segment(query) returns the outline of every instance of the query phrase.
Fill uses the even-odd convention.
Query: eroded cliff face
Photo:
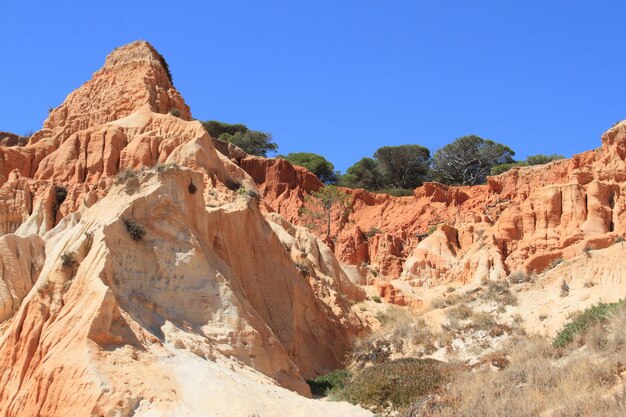
[[[534,273],[542,272],[556,259],[569,259],[579,254],[585,247],[598,248],[606,247],[626,232],[624,191],[626,140],[626,123],[621,123],[604,133],[600,149],[540,166],[517,168],[498,176],[489,177],[487,185],[468,187],[453,187],[429,182],[416,189],[411,197],[396,197],[359,190],[344,189],[352,196],[351,212],[348,223],[335,222],[332,233],[336,235],[335,252],[339,260],[353,265],[368,264],[382,280],[402,279],[414,286],[435,286],[447,282],[474,283],[486,279],[500,279],[515,271]],[[279,213],[292,222],[299,223],[298,211],[303,205],[305,196],[322,186],[313,175],[298,167],[292,167],[286,162],[249,157],[240,161],[240,165],[257,182],[270,209]]]
[[[255,402],[267,407],[275,400],[275,415],[326,415],[338,412],[333,406],[307,402],[272,384],[309,396],[309,389],[303,380],[339,367],[353,341],[368,328],[351,305],[364,298],[364,291],[351,282],[328,246],[304,229],[296,228],[277,215],[264,216],[266,204],[254,196],[257,189],[252,177],[214,147],[213,142],[198,121],[190,121],[190,112],[179,93],[173,88],[157,52],[146,42],[137,42],[115,50],[107,59],[104,67],[54,111],[27,147],[0,147],[0,261],[3,265],[0,292],[0,416],[130,415],[189,415],[228,415]],[[184,378],[183,369],[203,381],[221,380],[227,387],[206,386],[228,402],[222,405],[199,400],[189,405],[198,388]],[[264,401],[257,399],[237,404],[238,383],[260,396],[270,391],[274,397]],[[338,406],[345,415],[370,415],[358,408]]]

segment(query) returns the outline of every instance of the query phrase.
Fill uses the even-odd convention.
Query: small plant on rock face
[[[294,264],[298,270],[304,277],[308,277],[310,274],[310,273],[309,269],[306,264],[298,262]]]
[[[129,220],[124,220],[125,225],[129,233],[133,240],[137,241],[141,241],[145,235],[145,231],[143,227],[136,222],[136,221],[132,219],[127,219]]]
[[[170,163],[166,164],[160,164],[155,167],[156,171],[160,174],[161,174],[173,169],[178,169],[181,167],[176,163]]]
[[[368,239],[371,238],[377,234],[378,234],[381,232],[379,228],[375,227],[371,227],[366,233],[365,231],[365,235]]]
[[[511,273],[508,278],[509,282],[512,284],[519,284],[532,281],[532,277],[526,273],[522,271],[518,271]]]
[[[561,284],[561,290],[560,295],[561,297],[565,297],[569,295],[570,288],[566,281],[564,279]]]
[[[140,184],[138,176],[136,171],[132,169],[126,169],[118,174],[116,178],[116,183],[125,185],[125,189],[126,193],[131,195],[135,193],[135,192],[139,190]]]
[[[564,260],[562,257],[558,257],[554,259],[553,259],[549,265],[547,269],[552,269],[554,268],[561,263],[565,261]]]
[[[376,303],[381,303],[382,301],[381,302],[381,297],[377,295],[375,295],[369,298]]]
[[[351,201],[351,196],[341,189],[331,185],[327,185],[305,197],[305,204],[301,209],[299,213],[303,220],[305,226],[322,234],[327,238],[331,238],[331,224],[333,219],[338,220],[340,225],[347,223]]]
[[[76,253],[74,252],[69,252],[65,251],[61,256],[61,263],[64,268],[68,268],[73,267],[76,263]]]
[[[614,243],[616,244],[619,243],[624,242],[626,239],[624,236],[617,236],[615,239]]]
[[[175,117],[179,118],[181,117],[181,113],[179,109],[174,108],[170,110],[170,114]]]

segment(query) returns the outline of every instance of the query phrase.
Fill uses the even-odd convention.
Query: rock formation
[[[3,266],[0,287],[0,362],[4,371],[0,377],[0,416],[133,415],[227,415],[254,409],[249,402],[216,404],[199,399],[189,406],[189,396],[203,395],[192,382],[184,381],[186,371],[203,381],[222,380],[228,387],[212,387],[214,394],[236,399],[239,383],[262,396],[272,391],[277,415],[297,415],[296,407],[309,410],[307,415],[326,415],[338,412],[348,415],[369,415],[355,407],[315,404],[270,384],[277,384],[306,396],[311,394],[303,380],[339,367],[352,343],[367,327],[351,306],[365,296],[362,290],[351,282],[330,250],[318,238],[276,217],[263,218],[253,179],[217,149],[198,121],[190,121],[190,111],[171,83],[162,58],[147,42],[135,42],[111,52],[102,69],[54,110],[27,147],[0,147],[0,260]],[[256,401],[256,406],[270,407],[272,400]]]
[[[620,123],[603,135],[601,148],[541,166],[518,167],[498,176],[490,177],[486,185],[459,188],[429,182],[414,190],[413,196],[397,197],[360,190],[344,189],[352,198],[351,212],[348,223],[335,222],[333,232],[337,237],[335,252],[339,260],[353,265],[368,264],[389,280],[400,278],[416,286],[434,286],[448,282],[479,282],[484,279],[500,279],[515,271],[534,273],[542,272],[556,259],[568,259],[580,253],[587,246],[595,248],[606,247],[626,232],[624,191],[626,145],[626,123]],[[287,162],[249,157],[240,161],[240,165],[257,183],[270,210],[278,212],[291,222],[299,223],[298,210],[303,206],[304,196],[323,186],[313,175],[298,167],[289,167]]]
[[[306,196],[324,186],[313,174],[286,161],[249,156],[236,147],[210,137],[199,122],[192,120],[190,110],[174,87],[164,59],[147,42],[135,42],[112,51],[101,70],[51,112],[42,129],[23,143],[8,134],[0,149],[0,362],[0,416],[133,415],[249,415],[262,408],[272,415],[369,415],[358,408],[310,401],[287,390],[310,395],[304,380],[339,367],[355,340],[367,332],[368,323],[354,304],[365,299],[363,284],[373,285],[384,301],[421,310],[446,284],[480,286],[483,282],[503,279],[514,272],[541,277],[522,286],[517,309],[530,317],[528,329],[554,332],[569,312],[600,300],[611,301],[623,294],[620,267],[626,230],[626,122],[618,124],[603,135],[601,148],[542,166],[515,168],[476,187],[452,187],[428,182],[405,198],[347,189],[352,203],[348,222],[333,222],[329,246],[303,226],[299,213]],[[571,297],[554,299],[554,291],[566,279],[571,288]],[[539,316],[548,313],[556,318],[547,325]],[[259,397],[237,404],[237,396]]]

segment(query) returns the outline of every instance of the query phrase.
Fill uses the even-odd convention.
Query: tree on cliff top
[[[340,185],[351,188],[363,188],[367,190],[379,190],[387,187],[387,185],[380,169],[380,163],[372,158],[366,157],[363,158],[347,169],[346,174],[342,175],[340,181]]]
[[[253,155],[266,157],[269,152],[274,152],[278,149],[278,145],[272,141],[272,134],[265,132],[251,130],[246,126],[242,124],[231,124],[210,120],[201,123],[210,136],[217,139],[234,144],[249,154]]]
[[[325,234],[326,238],[330,237],[331,231],[331,223],[333,219],[337,219],[341,224],[346,223],[350,201],[350,195],[333,185],[326,185],[318,191],[313,193],[305,198],[305,204],[298,214],[303,218],[305,226],[311,229]]]
[[[378,149],[373,156],[380,164],[380,170],[384,177],[387,188],[412,189],[420,185],[426,179],[428,172],[430,155],[430,151],[421,145],[413,144],[397,146],[385,146]]]
[[[276,156],[282,158],[295,165],[301,166],[313,173],[320,179],[320,181],[326,184],[334,184],[337,180],[337,174],[334,169],[334,165],[332,163],[322,156],[314,153],[302,152],[298,152],[294,153],[290,153],[286,156],[280,155]]]
[[[458,185],[476,185],[484,182],[494,166],[513,162],[514,151],[508,147],[490,140],[486,140],[475,135],[461,137],[437,151],[432,159],[431,176],[442,183]]]

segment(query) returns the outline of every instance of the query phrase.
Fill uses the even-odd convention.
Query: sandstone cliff
[[[190,120],[190,110],[172,85],[160,55],[147,42],[135,42],[111,52],[103,68],[52,112],[42,128],[25,147],[0,147],[0,261],[3,265],[0,292],[0,360],[4,371],[0,378],[0,416],[131,415],[229,415],[271,406],[275,415],[326,415],[337,412],[360,416],[369,414],[353,407],[310,403],[271,384],[276,384],[307,396],[310,390],[303,380],[339,367],[349,347],[367,327],[351,306],[365,294],[350,281],[330,250],[318,238],[275,217],[264,219],[251,177],[218,150],[199,122]],[[221,380],[226,386],[207,384],[209,393],[231,399],[224,404],[191,397],[203,396],[194,382],[184,380],[188,372],[198,381]],[[240,385],[260,395],[271,392],[274,397],[236,403]]]
[[[299,211],[307,195],[323,186],[313,173],[282,160],[248,156],[239,149],[211,138],[196,120],[173,84],[163,59],[147,42],[136,42],[112,51],[101,70],[57,107],[25,146],[0,146],[0,365],[0,416],[131,415],[233,415],[238,394],[270,398],[241,403],[240,415],[264,408],[274,415],[368,415],[360,409],[308,401],[273,384],[309,395],[304,379],[338,368],[355,340],[367,332],[368,322],[354,305],[366,297],[360,284],[374,284],[385,301],[421,309],[451,285],[471,290],[518,272],[535,278],[513,288],[520,305],[505,308],[503,315],[524,314],[527,330],[554,333],[570,313],[600,300],[613,301],[625,294],[620,271],[626,225],[624,190],[626,182],[626,123],[621,122],[603,135],[601,148],[542,166],[516,168],[475,187],[451,187],[428,182],[405,198],[352,189],[350,221],[333,223],[331,248],[300,224]],[[204,384],[211,396],[224,396],[225,403],[211,402],[197,384]],[[554,296],[564,280],[572,289],[567,297]]]
[[[347,224],[335,222],[332,233],[336,235],[335,253],[341,261],[355,265],[368,264],[386,279],[402,278],[415,286],[433,286],[448,282],[479,282],[483,279],[500,279],[515,271],[542,272],[555,259],[568,259],[580,253],[586,247],[599,248],[607,246],[626,232],[624,196],[626,125],[621,122],[603,135],[601,148],[577,155],[570,159],[557,161],[541,166],[515,168],[508,172],[488,179],[488,184],[470,187],[452,187],[430,182],[416,189],[411,197],[396,197],[359,190],[344,190],[352,196],[351,213]],[[317,190],[322,186],[315,176],[300,167],[294,167],[285,161],[249,157],[239,161],[240,165],[257,183],[270,210],[278,212],[291,222],[299,223],[298,210],[302,207],[305,195]]]

